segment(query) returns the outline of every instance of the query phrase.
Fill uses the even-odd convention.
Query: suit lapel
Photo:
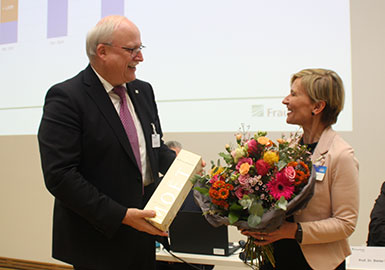
[[[325,161],[326,154],[327,154],[329,150],[335,136],[336,136],[336,132],[332,129],[329,127],[324,130],[322,134],[312,157],[312,162],[316,165],[324,165]]]
[[[134,85],[133,83],[127,83],[126,85],[128,92],[128,94],[132,102],[135,109],[137,115],[141,124],[145,139],[146,143],[146,147],[148,151],[148,149],[151,135],[151,130],[149,126],[147,126],[150,121],[146,115],[146,111],[144,108],[145,105],[141,102],[144,97],[142,93],[141,94],[141,89],[137,89]]]
[[[129,141],[123,126],[114,106],[111,101],[111,100],[99,79],[92,69],[90,64],[85,71],[84,78],[84,82],[86,86],[86,91],[91,98],[96,104],[104,117],[106,118],[107,122],[116,135],[123,148],[127,153],[133,162],[138,166],[133,152]]]
[[[148,153],[152,153],[152,128],[151,124],[153,120],[151,119],[151,115],[149,115],[149,110],[148,105],[145,101],[146,97],[141,87],[136,86],[138,81],[133,81],[126,84],[127,90],[128,90],[128,94],[132,102],[142,127],[146,144],[147,156],[150,162],[151,168],[154,168],[154,156]],[[157,174],[154,171],[153,174]]]

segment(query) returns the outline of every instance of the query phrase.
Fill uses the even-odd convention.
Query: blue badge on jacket
[[[322,181],[327,170],[327,167],[326,166],[322,166],[314,165],[314,167],[316,171],[316,180],[321,181]]]

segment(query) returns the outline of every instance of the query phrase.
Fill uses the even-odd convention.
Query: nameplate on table
[[[352,254],[348,258],[347,263],[348,261],[348,268],[351,269],[385,269],[385,247],[377,247],[357,246],[351,246]]]

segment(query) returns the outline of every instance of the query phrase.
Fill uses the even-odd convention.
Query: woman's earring
[[[311,113],[313,117],[315,115],[316,114],[312,111]]]

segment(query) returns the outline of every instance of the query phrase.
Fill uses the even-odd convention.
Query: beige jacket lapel
[[[325,163],[325,158],[331,146],[334,139],[337,134],[331,127],[325,129],[321,135],[320,139],[314,151],[312,158],[312,163],[317,166],[323,166]]]

